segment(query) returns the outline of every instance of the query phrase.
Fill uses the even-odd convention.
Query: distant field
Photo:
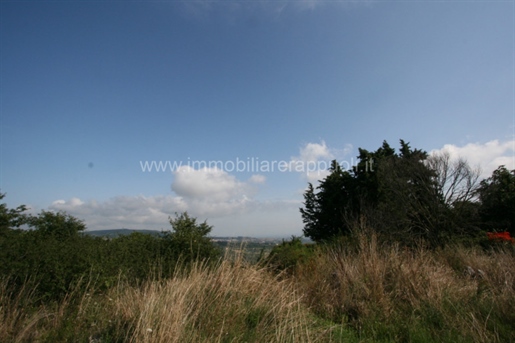
[[[255,240],[242,241],[220,240],[215,242],[224,250],[226,256],[230,258],[234,258],[241,254],[244,260],[250,263],[255,263],[259,260],[261,256],[264,257],[268,255],[275,245],[280,244],[282,240],[263,240],[253,239]]]

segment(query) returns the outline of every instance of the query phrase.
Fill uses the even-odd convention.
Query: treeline
[[[159,236],[140,233],[109,239],[84,234],[85,224],[80,220],[65,213],[57,212],[43,211],[37,215],[27,215],[25,205],[14,209],[8,209],[6,204],[0,204],[0,278],[7,281],[14,290],[33,285],[40,300],[44,301],[60,299],[73,289],[86,283],[94,282],[97,289],[107,289],[117,284],[121,280],[134,284],[153,278],[166,278],[173,274],[177,266],[183,267],[196,260],[217,260],[221,255],[220,249],[212,242],[208,236],[212,228],[206,222],[200,223],[186,213],[176,214],[175,218],[170,218],[171,231],[162,232]],[[6,195],[0,194],[0,200]]]
[[[506,231],[515,234],[515,170],[509,170],[504,166],[499,166],[488,179],[480,180],[480,171],[471,167],[464,159],[451,159],[450,154],[442,153],[429,155],[426,151],[413,148],[401,139],[399,152],[394,150],[386,141],[375,152],[359,148],[358,164],[350,170],[343,170],[337,161],[333,161],[329,173],[316,188],[310,183],[304,195],[304,207],[300,209],[305,226],[303,234],[316,242],[330,241],[341,236],[348,236],[359,228],[372,229],[385,242],[394,242],[411,246],[420,244],[435,248],[451,242],[471,243],[486,239],[486,232]]]

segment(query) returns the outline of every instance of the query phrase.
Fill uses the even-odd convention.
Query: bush
[[[264,262],[271,269],[277,272],[285,271],[289,273],[293,272],[294,270],[299,264],[307,262],[312,255],[313,257],[315,245],[313,244],[303,244],[300,237],[292,236],[290,241],[283,241],[281,244],[274,247]]]
[[[212,228],[206,222],[199,224],[186,213],[177,214],[175,218],[170,220],[173,230],[158,236],[149,234],[137,233],[112,239],[100,238],[82,234],[86,227],[82,221],[62,212],[43,211],[36,216],[27,216],[23,213],[24,207],[9,211],[3,203],[0,207],[1,223],[4,227],[0,231],[0,279],[7,280],[9,286],[18,289],[28,284],[33,286],[38,299],[43,302],[62,299],[86,277],[91,279],[99,290],[105,290],[116,284],[121,278],[135,285],[152,278],[165,278],[171,276],[179,263],[185,265],[198,260],[216,260],[221,256],[221,252],[208,236]],[[33,230],[15,229],[15,224],[27,223]]]
[[[215,260],[221,257],[221,251],[211,240],[208,236],[212,229],[212,226],[208,225],[206,221],[202,223],[198,224],[195,218],[189,216],[187,212],[179,214],[176,213],[175,218],[168,218],[172,228],[172,232],[163,232],[163,241],[164,255],[168,257],[174,257],[184,262],[189,262],[197,260]]]

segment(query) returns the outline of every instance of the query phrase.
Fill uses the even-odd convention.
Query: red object
[[[509,232],[489,232],[488,231],[487,236],[489,240],[500,241],[507,241],[513,243],[515,243],[515,241],[511,236]]]

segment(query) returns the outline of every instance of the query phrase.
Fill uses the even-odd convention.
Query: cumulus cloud
[[[299,158],[303,161],[317,161],[321,159],[331,159],[335,156],[332,154],[324,141],[320,143],[308,143],[300,149],[300,156]]]
[[[177,212],[187,211],[195,217],[206,218],[218,218],[251,212],[260,208],[258,202],[253,199],[257,191],[257,185],[264,183],[266,179],[261,175],[253,175],[246,182],[240,181],[234,176],[215,168],[203,168],[197,170],[188,166],[180,168],[173,173],[174,178],[171,187],[174,195],[144,196],[118,196],[102,202],[92,201],[83,201],[78,198],[72,198],[68,200],[55,200],[48,209],[65,212],[85,220],[89,228],[100,229],[109,229],[125,227],[129,228],[158,229],[167,228],[168,217]]]
[[[459,146],[451,144],[444,145],[441,149],[434,150],[429,153],[446,152],[450,155],[451,159],[455,159],[460,157],[465,159],[473,167],[478,166],[482,169],[481,177],[484,178],[491,176],[492,172],[501,165],[505,165],[510,170],[515,169],[515,140],[510,140],[503,142],[497,140],[493,140],[485,143],[469,143],[463,146]]]
[[[53,202],[49,209],[57,211],[64,211],[86,222],[87,228],[94,230],[127,228],[132,229],[169,230],[168,218],[178,212],[188,211],[192,215],[202,221],[207,220],[209,224],[214,226],[213,235],[222,236],[274,236],[282,234],[285,236],[301,234],[302,224],[298,210],[301,205],[301,200],[273,200],[260,202],[247,198],[242,198],[241,201],[210,202],[198,199],[185,199],[174,195],[162,196],[140,196],[118,196],[99,203],[95,200],[85,201],[75,198],[68,200],[58,200]]]
[[[188,206],[190,212],[194,214],[205,216],[224,216],[248,210],[253,201],[252,199],[258,190],[254,186],[256,179],[245,182],[239,181],[235,176],[217,168],[207,168],[195,169],[185,165],[174,172],[174,178],[171,188]]]
[[[197,170],[189,166],[183,166],[174,172],[174,179],[172,183],[172,189],[177,195],[191,199],[210,199],[216,201],[225,201],[243,196],[251,192],[249,185],[236,179],[236,177],[218,168],[202,168]]]
[[[94,200],[87,201],[83,201],[77,198],[73,198],[67,201],[63,200],[54,201],[49,207],[50,210],[63,211],[84,220],[89,228],[100,229],[112,229],[125,227],[134,229],[141,228],[158,230],[164,227],[168,220],[169,216],[176,212],[180,212],[186,210],[188,206],[181,198],[170,196],[154,196],[148,197],[140,195],[138,196],[121,196],[115,197],[103,202],[98,202]]]
[[[310,182],[314,182],[323,178],[328,175],[328,169],[332,160],[336,158],[338,151],[328,147],[324,141],[319,142],[321,143],[308,143],[299,149],[299,155],[291,157],[290,162],[291,170],[295,171],[302,172],[304,177]]]
[[[66,200],[56,200],[49,206],[49,210],[64,211],[85,221],[88,228],[93,230],[122,228],[137,229],[167,230],[171,228],[168,222],[168,218],[178,212],[188,211],[191,215],[201,220],[208,220],[209,224],[216,226],[213,235],[240,235],[259,236],[285,234],[287,236],[292,234],[299,235],[302,231],[302,222],[298,210],[302,205],[302,193],[297,194],[293,199],[256,200],[256,196],[261,186],[267,182],[267,178],[260,174],[255,174],[242,181],[235,176],[220,168],[194,168],[190,166],[183,166],[172,172],[171,194],[148,196],[141,195],[129,196],[118,196],[102,201],[80,199],[76,197]],[[303,173],[309,180],[315,181],[324,177],[331,160],[337,158],[353,147],[349,145],[342,152],[328,147],[324,141],[318,143],[308,143],[299,148],[298,156],[290,158],[290,163],[299,162],[310,168],[317,167],[313,172]],[[296,171],[294,167],[291,171]]]

